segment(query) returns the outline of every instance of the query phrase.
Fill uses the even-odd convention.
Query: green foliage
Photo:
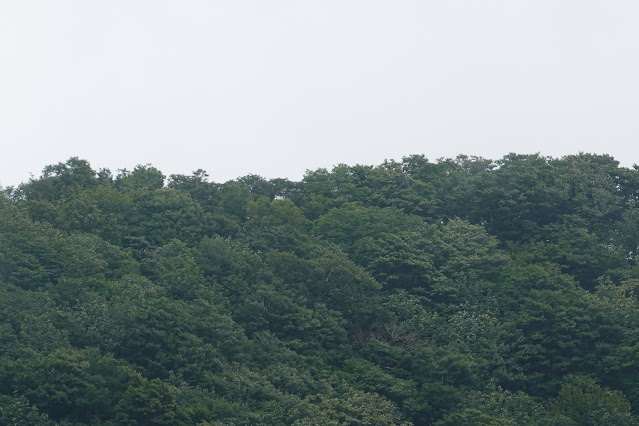
[[[0,424],[16,426],[54,426],[56,423],[49,419],[47,415],[41,412],[35,407],[31,405],[25,397],[21,396],[0,395]]]
[[[515,393],[499,388],[489,388],[482,391],[471,391],[464,397],[457,410],[445,415],[442,419],[434,424],[439,425],[540,425],[565,425],[572,424],[570,419],[558,413],[549,414],[544,406],[529,396],[521,392]]]
[[[513,153],[497,161],[465,156],[431,162],[419,154],[376,166],[347,165],[307,172],[301,183],[250,175],[224,183],[209,182],[205,170],[168,178],[152,165],[138,165],[131,171],[93,170],[87,161],[75,158],[45,168],[41,177],[0,193],[0,424],[315,425],[365,424],[376,425],[636,425],[639,402],[639,266],[637,259],[639,239],[639,173],[604,155],[579,154],[558,159]]]
[[[557,397],[550,402],[550,411],[555,414],[559,414],[569,418],[579,425],[634,425],[639,423],[630,413],[631,407],[621,392],[602,388],[591,378],[584,376],[568,376]]]

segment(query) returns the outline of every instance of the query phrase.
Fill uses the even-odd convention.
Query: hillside
[[[300,182],[249,175],[226,183],[209,182],[205,171],[167,177],[151,165],[141,165],[130,171],[93,170],[87,161],[76,158],[44,168],[42,176],[0,193],[0,424],[207,425],[359,425],[632,425],[639,424],[639,169],[622,168],[609,156],[582,154],[560,158],[511,154],[497,161],[465,156],[433,162],[417,155],[375,166],[345,166],[309,171]]]

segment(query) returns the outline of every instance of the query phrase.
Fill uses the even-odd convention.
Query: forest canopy
[[[132,170],[94,170],[88,161],[76,158],[46,167],[39,177],[0,193],[0,424],[31,425],[257,425],[521,425],[639,425],[639,167],[623,168],[609,155],[579,154],[560,158],[512,154],[496,160],[464,156],[432,162],[420,154],[374,166],[344,165],[308,172],[300,182],[249,175],[223,183],[209,182],[206,171],[167,176],[151,165],[138,165]]]

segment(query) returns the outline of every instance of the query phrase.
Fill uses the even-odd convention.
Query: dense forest
[[[497,161],[465,156],[433,162],[417,155],[375,166],[344,165],[307,172],[301,182],[250,175],[224,183],[210,182],[205,171],[167,176],[149,164],[130,170],[96,170],[79,157],[46,167],[41,176],[0,193],[0,424],[5,425],[535,425],[639,425],[639,168],[623,168],[610,156],[582,154],[560,158],[511,154]]]

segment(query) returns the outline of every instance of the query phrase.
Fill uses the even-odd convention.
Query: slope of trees
[[[512,154],[496,161],[464,156],[432,162],[418,155],[373,166],[340,166],[308,172],[300,183],[251,175],[221,184],[209,182],[205,171],[167,177],[149,164],[127,171],[93,170],[88,162],[77,158],[45,168],[41,177],[0,193],[0,424],[31,425],[214,425],[318,425],[359,424],[382,425],[639,425],[639,169],[624,169],[610,156],[583,154],[559,158]]]

